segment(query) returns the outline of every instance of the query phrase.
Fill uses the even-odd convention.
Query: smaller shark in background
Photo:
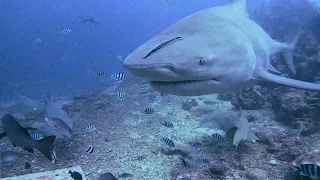
[[[92,18],[80,18],[82,19],[77,22],[86,24],[88,22],[92,23],[96,23],[98,26],[99,22],[98,21]]]

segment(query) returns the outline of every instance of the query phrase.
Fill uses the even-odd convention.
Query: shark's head
[[[223,24],[215,24],[215,26],[203,27],[203,23],[198,25],[196,21],[189,20],[183,20],[170,27],[158,35],[139,47],[126,58],[124,62],[124,67],[134,75],[149,81],[152,88],[158,91],[171,94],[186,96],[211,94],[237,91],[251,79],[255,64],[255,55],[251,43],[243,33],[231,26],[227,34]],[[229,32],[239,35],[244,37],[239,39],[230,36]]]

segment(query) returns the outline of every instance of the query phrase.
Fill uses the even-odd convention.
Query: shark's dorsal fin
[[[230,5],[235,9],[239,11],[241,11],[245,13],[246,15],[247,13],[246,0],[229,0]]]

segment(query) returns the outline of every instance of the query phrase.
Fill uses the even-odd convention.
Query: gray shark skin
[[[124,61],[124,67],[134,75],[149,81],[152,89],[165,93],[183,96],[195,96],[219,93],[236,92],[244,88],[250,87],[258,80],[262,80],[297,88],[320,91],[320,85],[282,77],[268,72],[269,70],[273,72],[278,73],[271,64],[269,57],[280,53],[286,65],[294,75],[296,73],[292,58],[292,52],[299,36],[300,32],[296,33],[287,43],[282,43],[274,40],[257,24],[253,21],[249,19],[246,9],[246,0],[230,0],[229,4],[202,10],[184,18],[163,31],[139,47],[126,57]]]

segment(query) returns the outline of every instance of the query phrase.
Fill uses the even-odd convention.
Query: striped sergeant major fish
[[[117,92],[115,93],[116,97],[120,100],[123,100],[125,97],[125,93],[123,92]]]
[[[147,114],[152,114],[154,112],[153,108],[147,108],[143,111]]]
[[[127,79],[127,78],[126,74],[122,73],[123,72],[117,73],[113,73],[115,72],[111,73],[111,78],[113,78],[115,80],[122,81],[126,79]]]
[[[319,164],[308,162],[303,162],[305,163],[301,163],[299,166],[295,163],[294,162],[293,167],[296,173],[298,173],[302,176],[306,176],[312,179],[320,179],[320,164],[318,163]]]
[[[104,71],[98,71],[94,73],[94,75],[99,76],[106,76],[108,74]]]
[[[32,135],[31,133],[31,138],[34,140],[39,140],[44,138],[44,136],[42,134],[38,133],[33,133]]]
[[[94,125],[92,124],[90,124],[84,127],[84,131],[89,132],[93,132],[98,128]]]
[[[53,28],[53,32],[54,31],[58,33],[67,34],[71,32],[71,30],[67,28],[60,28],[57,27]]]
[[[163,142],[170,147],[175,147],[175,145],[173,141],[171,139],[162,137],[161,140]]]

